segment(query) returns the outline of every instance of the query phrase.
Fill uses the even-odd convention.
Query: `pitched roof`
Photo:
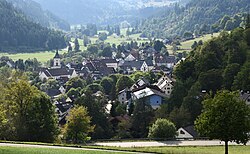
[[[57,96],[61,94],[60,90],[56,89],[50,89],[47,91],[47,95],[51,97],[53,97]]]
[[[154,66],[153,61],[154,60],[148,59],[145,61],[148,66]]]
[[[73,69],[59,68],[50,68],[52,69],[47,69],[45,73],[47,72],[48,73],[52,76],[59,76],[68,75],[72,75],[74,71]]]
[[[185,130],[191,135],[195,138],[196,137],[198,137],[198,134],[196,130],[195,131],[193,124],[192,126],[188,126],[183,128]]]
[[[101,62],[106,64],[107,63],[118,63],[116,59],[102,59],[100,60]]]
[[[144,98],[147,97],[154,95],[157,95],[161,97],[165,97],[167,96],[163,93],[154,89],[152,89],[147,87],[143,89],[135,92],[133,92],[134,96],[138,99]]]
[[[166,62],[169,63],[176,63],[176,59],[175,56],[167,56],[166,58]]]
[[[142,66],[145,61],[129,61],[131,62],[125,61],[123,65],[120,67],[127,68],[125,67],[132,68],[137,68],[135,69],[140,70]]]
[[[56,58],[60,58],[60,56],[57,50],[56,53],[54,57],[54,60]]]

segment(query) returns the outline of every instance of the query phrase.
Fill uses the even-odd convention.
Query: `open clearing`
[[[220,33],[215,33],[212,35],[213,34],[209,34],[202,36],[201,37],[186,41],[180,43],[182,44],[179,47],[178,45],[179,48],[177,52],[181,52],[186,51],[188,52],[192,50],[191,46],[192,46],[195,41],[198,42],[201,40],[203,41],[203,43],[215,37],[218,37]],[[168,45],[167,48],[170,53],[173,53],[172,48],[172,46]]]
[[[0,53],[0,57],[3,56],[7,56],[13,60],[15,61],[19,59],[27,60],[28,59],[32,59],[36,58],[39,62],[45,63],[51,59],[55,56],[55,51],[45,51],[47,52],[42,52],[28,53],[24,53],[12,54],[4,53]],[[66,52],[66,50],[61,50],[63,51],[59,51],[59,54],[62,54]]]

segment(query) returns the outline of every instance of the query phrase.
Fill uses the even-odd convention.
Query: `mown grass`
[[[47,51],[45,52],[26,53],[22,53],[14,54],[4,53],[0,53],[0,57],[3,56],[7,56],[12,59],[15,60],[22,59],[24,60],[36,58],[39,62],[45,63],[51,59],[55,56],[55,51]],[[66,52],[66,50],[61,50],[63,51],[59,51],[59,54],[62,54]]]
[[[143,152],[148,153],[152,153],[171,154],[224,154],[224,146],[187,146],[185,147],[146,147],[130,148],[112,147],[97,147],[95,148],[106,149],[119,150],[126,151]],[[249,154],[250,152],[250,146],[229,146],[229,153],[232,154]]]
[[[73,149],[67,149],[49,148],[41,148],[21,147],[17,147],[3,146],[5,147],[0,147],[0,154],[106,154],[111,153],[118,154],[124,154],[127,152],[117,152],[107,151],[89,150],[77,149],[71,150]]]

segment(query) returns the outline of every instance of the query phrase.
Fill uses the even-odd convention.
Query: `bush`
[[[148,137],[151,138],[174,138],[176,134],[176,128],[174,124],[170,121],[167,119],[157,119],[155,123],[150,127]]]

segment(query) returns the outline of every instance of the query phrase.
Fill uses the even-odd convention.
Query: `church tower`
[[[59,60],[61,60],[59,55],[58,50],[57,50],[53,60],[53,68],[61,68],[61,61]]]

